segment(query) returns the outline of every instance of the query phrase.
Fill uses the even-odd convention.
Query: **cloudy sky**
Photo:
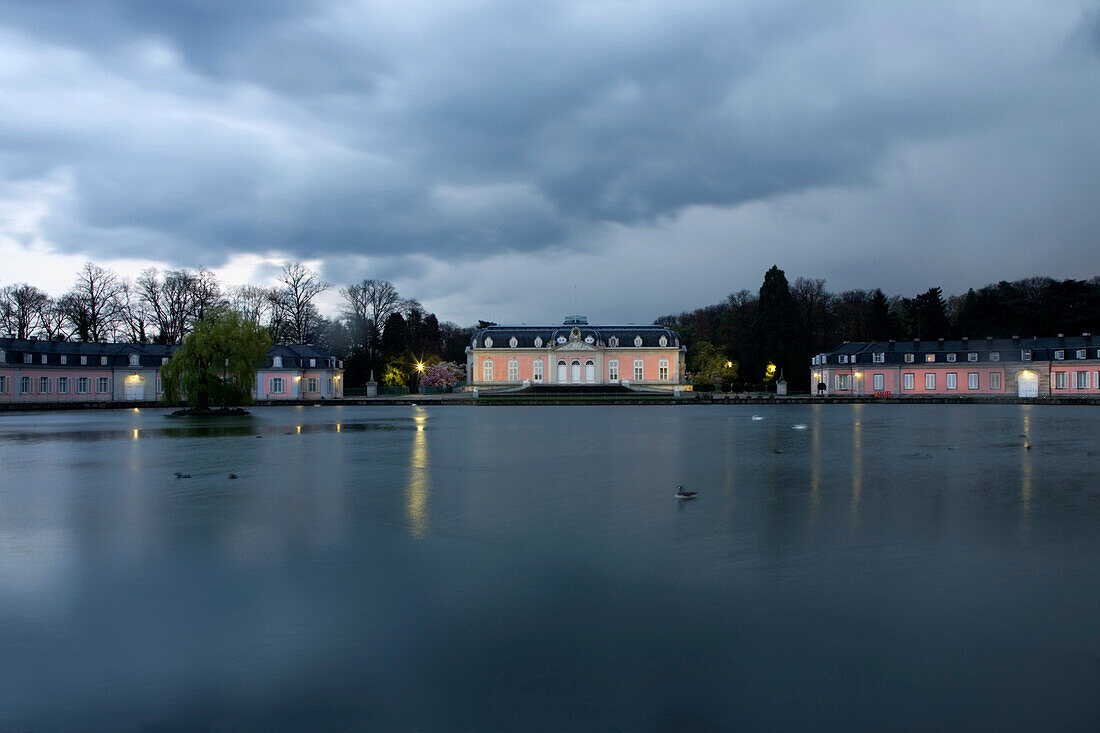
[[[366,277],[386,278],[447,321],[550,322],[577,310],[597,320],[638,321],[719,301],[732,291],[758,288],[766,268],[777,263],[789,276],[824,277],[830,290],[872,286],[907,295],[939,284],[948,294],[993,281],[1036,275],[1085,278],[1100,274],[1100,5],[1077,0],[758,1],[272,0],[0,0],[0,285],[23,280],[60,295],[81,263],[89,259],[134,276],[144,267],[210,266],[228,283],[267,282],[283,258],[307,261],[338,287]]]

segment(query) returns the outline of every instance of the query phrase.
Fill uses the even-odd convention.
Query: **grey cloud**
[[[1050,21],[1034,29],[1029,5],[1006,4],[993,18],[943,2],[898,9],[895,16],[859,3],[608,3],[405,4],[274,0],[179,2],[80,0],[29,3],[0,1],[0,30],[12,34],[28,59],[48,47],[0,109],[0,175],[9,181],[43,178],[65,170],[73,188],[42,225],[59,248],[137,257],[154,243],[161,255],[183,265],[217,265],[234,252],[283,250],[298,257],[427,255],[469,261],[501,252],[584,248],[587,235],[603,224],[651,225],[695,206],[731,207],[826,187],[875,187],[895,149],[1021,124],[1020,145],[1046,146],[1051,122],[1033,113],[1036,102],[1051,103],[1069,117],[1086,114],[1097,84],[1072,61],[1042,56],[1075,29]],[[1066,186],[1095,185],[1095,174],[1083,169]],[[1088,26],[1095,41],[1100,32],[1094,13]]]

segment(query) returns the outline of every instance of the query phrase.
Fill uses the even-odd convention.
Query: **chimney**
[[[968,345],[969,338],[965,336],[961,338],[964,345]]]
[[[1020,336],[1018,335],[1013,335],[1012,338],[1014,345],[1019,345],[1020,341]]]

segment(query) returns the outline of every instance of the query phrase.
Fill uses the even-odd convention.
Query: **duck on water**
[[[675,497],[680,500],[686,500],[695,498],[699,492],[685,490],[682,485],[677,485]]]

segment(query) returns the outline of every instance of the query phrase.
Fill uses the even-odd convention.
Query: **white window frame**
[[[110,377],[98,377],[96,383],[96,394],[107,394],[111,392]]]
[[[1065,356],[1065,351],[1060,349],[1059,350],[1055,350],[1054,355],[1055,360],[1064,360]]]
[[[6,394],[8,391],[7,385],[8,377],[5,375],[0,375],[0,394]]]
[[[23,356],[23,363],[28,364],[33,363],[33,354],[25,353]]]
[[[873,363],[884,363],[885,359],[885,352],[874,352],[873,355]]]
[[[998,390],[1002,389],[1002,376],[1000,372],[991,372],[989,376],[990,388],[992,390]]]
[[[608,360],[608,379],[611,381],[619,381],[619,362],[617,358],[613,358]]]
[[[838,363],[841,364],[847,364],[848,362],[848,355],[843,354],[838,356]]]
[[[482,382],[490,382],[494,381],[494,366],[492,358],[486,358],[482,360]]]
[[[88,394],[90,390],[90,379],[87,377],[78,377],[76,385],[78,394]]]
[[[884,391],[884,373],[874,373],[873,376],[873,391]]]
[[[852,374],[834,374],[835,391],[850,391],[852,387]]]
[[[991,352],[990,355],[990,360],[993,362],[999,362],[1000,360],[1000,352]]]
[[[950,363],[955,363],[957,360],[957,355],[954,353],[951,353],[947,354],[947,362]]]
[[[968,362],[977,362],[978,358],[978,354],[975,352],[971,352],[967,354],[967,358]]]
[[[139,355],[135,353],[129,355],[129,366],[139,366]]]
[[[978,390],[980,387],[980,378],[979,373],[975,372],[968,372],[968,390]]]
[[[80,358],[80,364],[83,365],[87,365],[87,355],[81,355]]]
[[[67,364],[67,356],[68,355],[63,354],[59,355],[59,362],[62,366]]]
[[[903,390],[915,390],[915,374],[910,372],[911,373],[903,373]]]
[[[1068,372],[1062,371],[1054,371],[1055,383],[1054,387],[1057,389],[1068,389]]]
[[[310,358],[309,362],[309,366],[312,368],[316,368],[316,358]]]
[[[283,364],[282,363],[282,356],[272,356],[272,368],[282,368]]]
[[[1030,361],[1032,358],[1032,352],[1029,350],[1021,350],[1021,360],[1026,361]]]
[[[48,364],[48,355],[46,354],[42,354],[40,359],[40,363],[44,365]]]
[[[669,378],[669,359],[660,359],[658,366],[658,379],[662,381],[667,381]]]
[[[935,372],[926,372],[924,376],[925,376],[925,390],[936,390],[936,376]]]
[[[934,363],[936,360],[936,353],[926,353],[924,359],[925,363]]]
[[[49,394],[51,391],[51,379],[47,376],[40,376],[38,379],[38,394]]]
[[[519,382],[519,363],[517,358],[508,359],[507,366],[508,382]]]
[[[1089,381],[1089,371],[1079,371],[1075,373],[1074,385],[1076,389],[1089,389],[1090,386]]]
[[[22,376],[20,380],[20,394],[32,394],[33,383],[33,379],[29,376]]]
[[[644,381],[644,359],[633,359],[633,381]]]
[[[101,356],[100,359],[100,365],[103,366],[107,365],[108,360],[107,356]]]
[[[912,353],[906,353],[904,356],[904,363],[915,363],[915,355]]]
[[[957,373],[947,372],[945,380],[945,386],[946,390],[952,391],[957,390]]]
[[[319,381],[317,377],[308,377],[306,381],[307,381],[306,390],[308,392],[314,393],[319,391]]]
[[[286,380],[282,377],[271,377],[269,384],[269,393],[274,394],[281,394],[285,393],[286,387]]]
[[[56,392],[59,394],[68,394],[70,391],[70,378],[66,376],[59,376],[56,380]]]
[[[1086,349],[1078,349],[1076,352],[1076,359],[1083,359],[1087,358]]]
[[[533,363],[532,370],[532,380],[536,382],[540,382],[544,381],[544,360],[541,358],[536,358]]]

